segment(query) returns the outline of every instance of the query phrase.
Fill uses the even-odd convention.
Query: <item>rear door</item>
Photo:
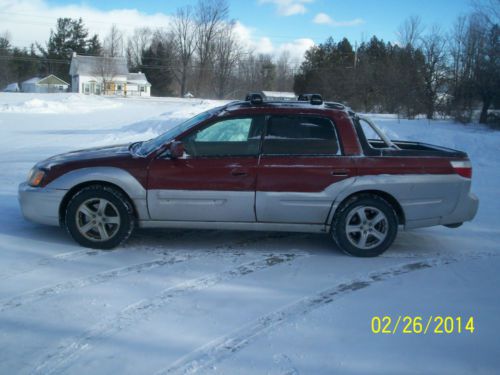
[[[184,143],[186,151],[185,157],[177,159],[161,157],[153,161],[150,167],[149,178],[148,207],[152,220],[191,221],[213,221],[256,222],[254,206],[259,149],[265,121],[263,115],[220,119],[200,129],[180,140]]]
[[[320,224],[325,223],[335,197],[343,185],[343,181],[354,175],[354,167],[352,158],[343,156],[341,150],[334,123],[329,118],[313,115],[273,115],[268,118],[259,166],[257,185],[256,202],[257,221],[262,222],[285,223]]]

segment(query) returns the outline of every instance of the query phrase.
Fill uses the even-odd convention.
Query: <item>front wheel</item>
[[[332,224],[332,234],[339,247],[345,252],[351,255],[361,257],[373,257],[382,254],[393,242],[396,236],[398,227],[398,220],[393,208],[388,202],[379,196],[366,194],[352,197],[339,208]]]
[[[115,189],[104,186],[97,185],[84,188],[74,195],[67,206],[65,218],[66,227],[73,239],[83,246],[92,248],[103,249],[110,249],[119,245],[129,237],[134,227],[134,222],[132,206],[126,197],[122,193]]]

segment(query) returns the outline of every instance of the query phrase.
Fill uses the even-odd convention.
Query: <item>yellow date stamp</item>
[[[419,316],[398,315],[400,316],[373,316],[371,320],[371,330],[373,334],[384,334],[393,335],[397,333],[402,334],[407,334],[424,335],[431,334],[438,335],[461,334],[473,334],[475,330],[475,324],[473,316],[464,317],[460,316],[444,316],[440,315],[424,317]]]

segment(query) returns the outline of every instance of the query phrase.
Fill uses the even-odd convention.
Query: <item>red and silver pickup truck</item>
[[[257,94],[252,94],[244,101],[238,101],[204,112],[151,140],[125,145],[76,151],[52,157],[37,164],[19,188],[19,198],[24,217],[35,222],[52,225],[62,225],[79,244],[93,248],[108,249],[119,245],[131,235],[134,227],[220,229],[307,232],[327,233],[343,251],[356,256],[376,256],[385,251],[394,241],[399,227],[406,229],[439,225],[454,227],[473,219],[478,208],[478,199],[470,192],[472,169],[467,153],[422,143],[390,140],[368,119],[357,115],[341,104],[323,101],[320,95],[306,95],[293,102],[266,102]],[[368,131],[376,135],[373,139],[367,138]]]

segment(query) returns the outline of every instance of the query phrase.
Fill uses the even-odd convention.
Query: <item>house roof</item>
[[[73,55],[70,68],[70,75],[96,75],[97,72],[99,72],[99,68],[103,63],[107,63],[107,61],[112,61],[114,65],[114,74],[119,75],[127,75],[128,73],[127,60],[123,57],[116,57],[108,58],[110,57],[93,56]]]
[[[20,91],[18,83],[11,83],[5,87],[3,91],[6,92],[15,92]]]
[[[138,72],[140,73],[128,73],[127,76],[127,83],[140,84],[147,85],[151,85],[148,81],[144,73]]]
[[[69,84],[63,80],[59,78],[54,75],[51,74],[43,78],[38,77],[34,77],[22,82],[22,84],[34,84],[41,85],[39,84],[52,85],[68,85],[69,87]]]
[[[39,80],[37,83],[39,85],[68,85],[69,87],[69,84],[63,80],[52,74],[48,76]]]
[[[22,82],[22,84],[33,84],[31,83],[35,84],[39,82],[41,78],[39,77],[33,77],[29,79]]]

